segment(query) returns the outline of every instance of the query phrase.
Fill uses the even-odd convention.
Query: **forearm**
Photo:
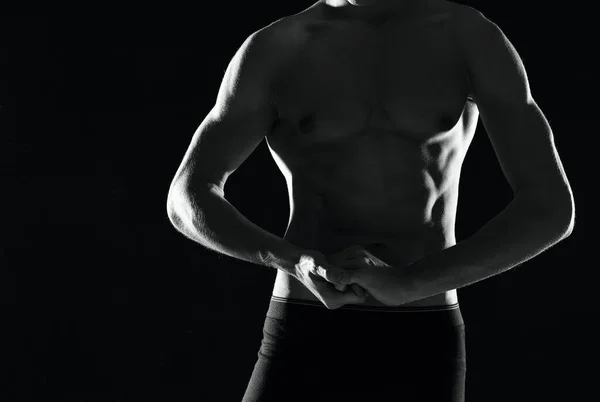
[[[252,263],[282,270],[288,273],[292,273],[294,261],[298,261],[301,253],[301,249],[261,228],[253,223],[244,216],[221,195],[211,192],[203,195],[185,199],[171,202],[171,204],[178,203],[170,209],[178,211],[169,213],[170,220],[176,229],[185,236],[211,250],[234,258]]]
[[[463,287],[506,271],[534,257],[568,236],[568,227],[561,220],[549,213],[544,213],[524,199],[515,198],[509,206],[468,239],[438,253],[432,254],[407,266],[402,271],[402,280],[409,284],[409,293],[407,302],[417,300],[451,290]]]

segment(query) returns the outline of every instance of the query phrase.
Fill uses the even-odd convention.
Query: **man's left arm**
[[[514,193],[514,198],[507,207],[472,236],[445,250],[428,256],[398,271],[402,276],[399,280],[410,286],[403,304],[471,284],[508,270],[534,257],[571,234],[573,229],[575,212],[573,195],[554,143],[552,130],[542,112],[532,97],[524,65],[517,52],[498,26],[473,9],[469,9],[458,18],[457,36],[463,50],[473,98],[478,106],[481,118],[503,172]]]

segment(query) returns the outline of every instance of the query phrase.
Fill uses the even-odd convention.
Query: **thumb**
[[[353,283],[350,287],[354,293],[358,296],[362,298],[366,298],[368,294],[368,292],[363,288],[359,285],[355,283]]]
[[[354,277],[354,271],[347,270],[334,266],[330,266],[325,272],[325,279],[330,282],[341,285],[348,285],[353,283]]]
[[[341,301],[345,304],[357,304],[364,303],[367,299],[369,295],[367,291],[358,285],[354,284],[346,291],[341,294]]]

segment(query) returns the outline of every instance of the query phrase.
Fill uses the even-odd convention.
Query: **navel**
[[[307,114],[298,121],[298,129],[301,133],[306,134],[310,133],[314,130],[315,126],[315,118],[313,114]]]

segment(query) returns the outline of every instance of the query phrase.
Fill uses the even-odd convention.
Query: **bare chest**
[[[273,84],[272,97],[279,113],[279,124],[271,134],[271,141],[281,137],[304,144],[311,144],[338,141],[357,134],[383,132],[396,132],[419,141],[425,141],[448,132],[459,125],[466,108],[471,106],[468,101],[469,89],[464,66],[448,22],[448,16],[441,16],[408,24],[388,24],[384,27],[372,28],[362,23],[334,22],[313,22],[304,24],[297,35],[296,46]]]

